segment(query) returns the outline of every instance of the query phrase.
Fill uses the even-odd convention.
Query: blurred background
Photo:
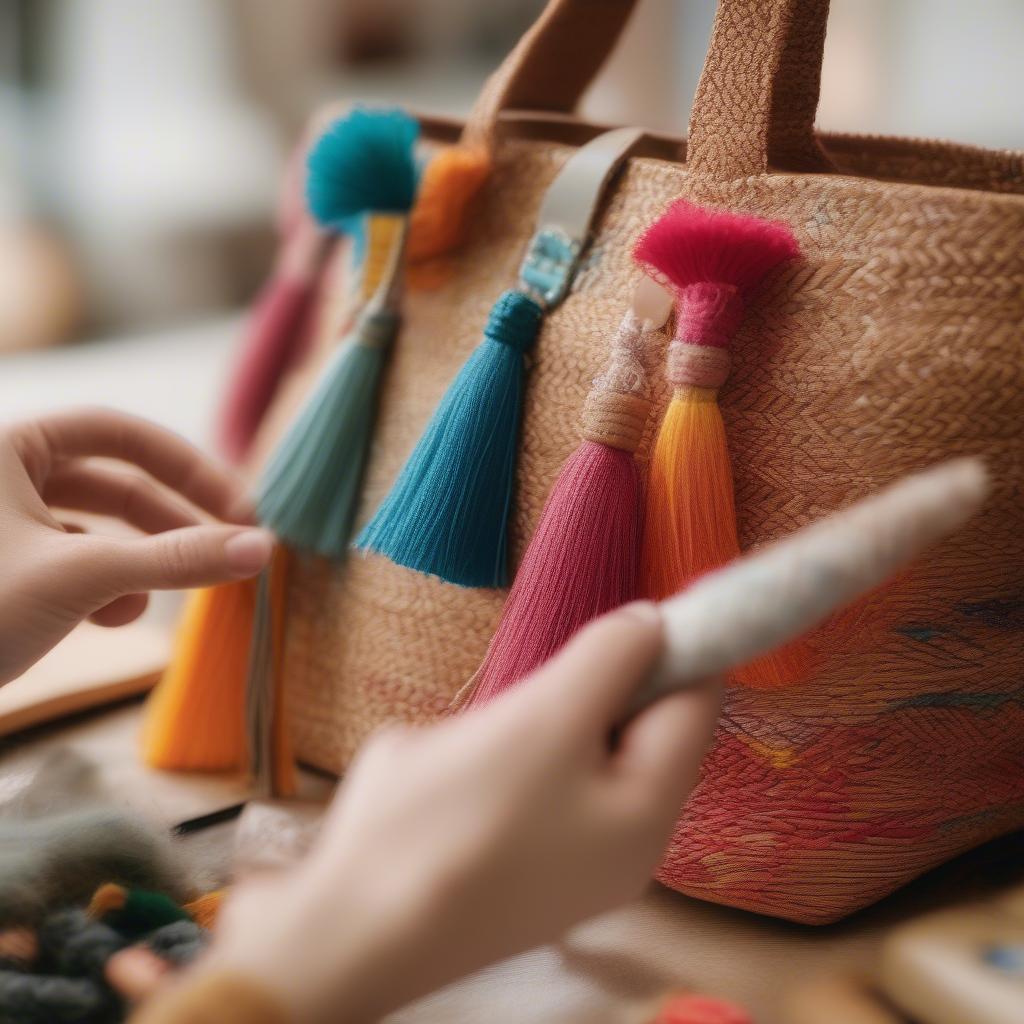
[[[464,114],[481,84],[543,5],[539,0],[9,0],[0,0],[0,406],[7,417],[73,402],[103,402],[148,413],[202,442],[243,310],[271,263],[275,193],[286,155],[310,111],[326,101],[347,98],[395,100],[430,112]],[[1009,0],[833,0],[819,124],[825,128],[946,138],[998,147],[1024,147],[1019,107],[1024,89],[1024,3]],[[593,118],[684,131],[714,12],[714,0],[645,0],[610,67],[585,104]]]

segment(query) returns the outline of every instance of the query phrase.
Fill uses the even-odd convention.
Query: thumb
[[[267,530],[215,525],[203,525],[172,530],[146,537],[122,539],[105,538],[91,546],[91,571],[97,587],[104,592],[108,601],[125,594],[208,586],[250,577],[261,571],[269,562],[275,543],[274,535]]]

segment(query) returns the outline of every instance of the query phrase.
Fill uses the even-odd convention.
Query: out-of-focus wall
[[[381,99],[447,113],[466,112],[486,76],[542,7],[540,0],[86,0],[0,0],[0,257],[28,270],[41,252],[43,289],[63,283],[65,300],[81,306],[78,323],[90,333],[193,317],[244,302],[264,270],[273,244],[271,214],[281,162],[310,110],[334,97]],[[941,137],[993,146],[1024,147],[1018,104],[1024,91],[1024,2],[1010,0],[833,0],[819,123],[830,129]],[[715,9],[714,0],[642,0],[621,46],[585,103],[585,112],[596,119],[684,132]],[[20,237],[26,223],[33,241]]]

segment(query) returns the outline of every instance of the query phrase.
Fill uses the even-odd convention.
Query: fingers
[[[717,680],[665,698],[647,708],[624,728],[612,760],[613,771],[624,780],[633,792],[642,796],[644,805],[661,811],[668,822],[673,819],[697,780],[701,763],[714,735],[721,703],[721,686]]]
[[[81,558],[89,564],[83,566],[106,605],[120,596],[153,590],[180,589],[213,585],[254,576],[268,564],[275,540],[269,531],[223,526],[195,526],[140,538],[119,539],[105,538],[82,538]]]
[[[28,425],[27,434],[40,436],[51,461],[90,456],[104,456],[132,463],[212,515],[229,521],[252,522],[252,508],[240,483],[231,475],[178,436],[141,418],[110,410],[97,409],[55,414]]]
[[[601,618],[581,630],[562,650],[531,677],[517,692],[524,694],[524,700],[544,707],[529,711],[541,717],[557,716],[559,729],[572,724],[589,733],[597,729],[604,735],[617,721],[633,693],[647,675],[662,647],[662,621],[656,605],[646,602],[636,602]]]
[[[110,986],[123,998],[132,1003],[142,1002],[152,996],[167,981],[172,969],[170,964],[159,957],[156,953],[142,945],[137,945],[120,950],[112,955],[107,962],[104,969],[104,976]]]
[[[144,593],[122,595],[89,616],[90,621],[97,625],[109,628],[114,628],[126,625],[138,619],[145,611],[148,605],[148,595]]]
[[[141,475],[75,462],[58,467],[43,485],[42,498],[50,505],[118,518],[146,533],[157,533],[200,524],[197,516]]]

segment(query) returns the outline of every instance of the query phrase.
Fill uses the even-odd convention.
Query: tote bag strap
[[[612,51],[636,4],[636,0],[550,0],[541,15],[486,83],[467,120],[462,141],[491,149],[494,145],[498,120],[503,110],[518,109],[565,113],[572,112]]]
[[[688,164],[697,172],[725,179],[741,177],[773,169],[813,171],[833,170],[814,136],[813,125],[817,105],[829,0],[720,0],[707,57],[691,114]],[[485,85],[465,127],[464,141],[492,148],[501,111],[513,109],[571,112],[612,51],[636,4],[635,0],[550,0],[543,13]]]
[[[726,180],[777,170],[819,172],[834,170],[815,137],[814,122],[818,101],[829,0],[720,0],[708,52],[690,116],[687,165],[695,172]]]

